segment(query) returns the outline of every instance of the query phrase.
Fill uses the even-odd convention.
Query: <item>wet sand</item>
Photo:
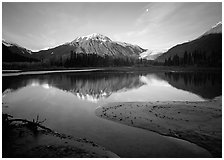
[[[162,135],[169,136],[181,139],[186,140],[206,149],[211,153],[213,157],[222,157],[222,100],[221,96],[209,101],[199,102],[190,102],[172,101],[162,102],[158,101],[154,102],[125,102],[111,103],[104,106],[100,107],[96,110],[96,115],[102,118],[108,119],[114,121],[131,126],[137,127],[152,131],[158,133]]]
[[[94,143],[94,142],[90,141],[85,138],[75,138],[75,137],[55,132],[54,133],[44,130],[39,130],[35,133],[24,125],[20,124],[15,124],[10,126],[10,128],[5,135],[3,129],[3,158],[108,158],[113,158],[118,157],[117,155]]]
[[[105,69],[96,68],[94,69],[84,69],[68,70],[57,70],[41,71],[25,71],[25,72],[23,71],[19,72],[21,71],[15,72],[10,72],[8,71],[7,73],[3,73],[2,76],[12,76],[27,75],[47,74],[58,73],[66,73],[73,72],[71,73],[78,72],[87,72],[100,71]]]

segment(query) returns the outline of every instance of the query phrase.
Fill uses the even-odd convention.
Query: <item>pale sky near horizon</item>
[[[99,33],[104,35],[115,41],[120,41],[138,45],[143,48],[153,50],[167,49],[177,44],[192,40],[198,37],[217,23],[222,21],[222,2],[216,2],[199,3],[193,2],[168,3],[138,2],[123,2],[111,3],[107,2],[99,3],[88,3],[68,2],[64,3],[42,2],[28,3],[2,2],[2,38],[8,41],[13,42],[32,50],[38,50],[59,45],[73,40],[79,36],[84,36],[93,33]]]

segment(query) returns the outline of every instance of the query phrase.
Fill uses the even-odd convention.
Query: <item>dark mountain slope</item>
[[[206,35],[198,39],[185,43],[175,46],[170,49],[165,53],[156,59],[157,61],[161,62],[165,62],[165,59],[168,59],[169,57],[173,58],[175,56],[173,55],[178,55],[179,57],[183,57],[185,52],[192,53],[195,51],[198,51],[203,52],[208,56],[212,55],[213,56],[217,56],[212,54],[217,54],[219,55],[216,55],[220,57],[222,52],[222,34],[208,34],[210,35]]]
[[[30,55],[28,55],[27,51],[26,51],[23,49],[16,46],[7,47],[3,42],[2,44],[2,61],[5,62],[37,62],[38,60],[34,58]]]
[[[192,41],[177,45],[173,47],[163,54],[156,59],[156,61],[161,62],[166,64],[164,65],[195,65],[199,66],[216,67],[221,67],[222,61],[222,24],[220,21],[219,23],[203,34],[203,35]]]

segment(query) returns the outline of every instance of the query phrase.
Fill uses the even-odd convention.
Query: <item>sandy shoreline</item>
[[[60,73],[68,73],[73,72],[71,73],[76,72],[86,72],[101,71],[105,69],[99,69],[95,68],[97,69],[84,69],[68,70],[60,70],[44,71],[24,71],[26,72],[22,71],[16,72],[3,73],[2,76],[12,76],[27,75],[34,75],[45,74]]]
[[[160,102],[161,101],[153,102],[125,102],[111,103],[104,106],[100,107],[96,110],[96,115],[100,117],[121,123],[132,126],[137,127],[156,132],[163,135],[170,136],[188,141],[196,144],[206,149],[211,153],[213,157],[222,157],[222,100],[221,96],[213,100],[202,102],[190,102],[186,101],[182,102],[178,101]]]
[[[111,152],[89,140],[85,138],[76,138],[72,136],[49,131],[40,129],[36,132],[29,129],[25,124],[18,123],[10,125],[11,126],[4,130],[3,128],[3,153],[2,157],[5,158],[114,158],[119,156]]]

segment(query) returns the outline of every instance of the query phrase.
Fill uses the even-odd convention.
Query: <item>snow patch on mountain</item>
[[[78,37],[72,42],[80,42],[88,40],[92,40],[106,42],[111,42],[111,39],[101,34],[97,33],[95,33],[85,36]]]
[[[14,45],[4,40],[2,40],[2,42],[5,46],[9,47]]]
[[[222,22],[219,22],[215,25],[209,30],[202,35],[203,36],[211,34],[217,34],[222,33]]]
[[[122,46],[127,47],[129,46],[134,47],[139,47],[136,45],[134,45],[124,42],[115,41],[117,42],[114,42]]]
[[[110,56],[117,56],[117,57],[121,56],[138,57],[140,53],[144,51],[145,50],[136,45],[129,44],[129,43],[113,41],[109,38],[108,37],[98,33],[94,33],[86,36],[78,37],[71,42],[70,43],[66,43],[65,45],[74,46],[76,53],[84,53],[91,54],[95,53],[101,56],[109,55]]]
[[[215,25],[211,28],[215,28],[223,24],[222,23],[221,21],[219,22]]]
[[[147,51],[143,52],[140,54],[140,58],[150,60],[154,60],[161,55],[167,51],[167,49],[158,49],[156,50],[145,50]]]

